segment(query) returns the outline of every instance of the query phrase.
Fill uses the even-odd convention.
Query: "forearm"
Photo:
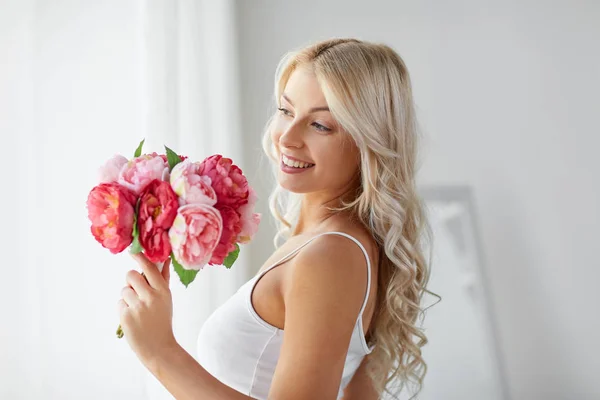
[[[217,400],[247,400],[252,398],[240,393],[233,389],[225,385],[207,372],[198,362],[176,342],[172,347],[165,351],[150,362],[145,363],[148,369],[177,400],[200,400],[204,399]]]

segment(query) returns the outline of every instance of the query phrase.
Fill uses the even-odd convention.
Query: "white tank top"
[[[354,327],[344,366],[342,378],[337,398],[341,399],[344,390],[366,355],[372,352],[374,346],[368,346],[363,332],[362,317],[369,294],[371,279],[371,270],[369,257],[363,245],[352,236],[341,232],[325,232],[315,236],[241,286],[236,293],[212,313],[202,326],[197,341],[197,359],[206,370],[224,384],[244,394],[256,399],[267,399],[282,344],[284,331],[264,321],[253,308],[251,301],[251,294],[257,281],[271,269],[292,257],[302,248],[316,238],[324,234],[338,234],[353,240],[361,249],[367,261],[367,285],[365,297]]]

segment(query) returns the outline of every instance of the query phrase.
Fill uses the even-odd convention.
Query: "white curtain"
[[[237,51],[235,47],[234,9],[232,0],[222,2],[187,0],[151,0],[143,4],[144,40],[146,60],[143,64],[146,68],[144,88],[148,89],[145,106],[148,137],[158,145],[167,141],[193,159],[201,159],[212,154],[219,153],[233,158],[236,163],[242,163],[241,139],[238,114]],[[231,296],[248,276],[247,255],[242,251],[234,269],[228,270],[222,267],[207,267],[198,276],[195,282],[186,289],[181,285],[173,285],[173,292],[177,302],[175,306],[174,325],[180,343],[195,353],[197,333],[203,322],[214,308]],[[154,377],[147,373],[148,398],[153,399],[171,398]]]
[[[145,151],[163,152],[163,144],[196,160],[218,152],[243,166],[238,101],[238,82],[233,1],[156,0],[85,2],[61,0],[3,0],[0,15],[0,43],[4,61],[0,65],[0,126],[8,179],[2,189],[4,224],[2,246],[4,279],[0,297],[2,316],[0,351],[0,399],[163,399],[172,398],[144,368],[124,341],[114,337],[118,321],[116,306],[127,270],[138,267],[126,253],[114,256],[100,246],[90,234],[85,205],[88,192],[96,183],[96,169],[115,152],[130,157],[141,138],[146,138]],[[194,356],[198,331],[208,315],[251,276],[244,247],[233,269],[207,266],[186,290],[173,274],[174,327],[177,340]]]

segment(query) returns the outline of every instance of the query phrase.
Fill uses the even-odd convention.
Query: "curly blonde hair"
[[[421,391],[427,368],[421,349],[427,342],[426,334],[417,325],[417,317],[422,313],[421,302],[428,281],[431,252],[427,262],[424,257],[424,233],[432,241],[432,232],[426,216],[424,201],[418,195],[415,182],[418,130],[408,70],[400,56],[388,45],[371,43],[351,38],[336,38],[318,42],[285,54],[277,66],[275,81],[275,102],[279,108],[279,99],[292,72],[300,66],[309,66],[316,76],[333,117],[355,142],[360,152],[360,187],[354,198],[331,211],[348,211],[370,230],[380,252],[377,305],[373,320],[372,342],[376,345],[368,361],[367,372],[378,395],[399,393],[404,387],[413,385],[414,398]],[[276,220],[278,229],[273,242],[278,248],[278,239],[289,237],[298,218],[301,195],[287,192],[278,183],[269,198],[269,208]],[[271,130],[275,112],[267,122],[262,143],[266,155],[272,160],[275,175],[279,164],[275,146],[271,139]],[[392,392],[392,382],[397,384],[396,390]]]

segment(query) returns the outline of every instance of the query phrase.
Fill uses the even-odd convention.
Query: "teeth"
[[[284,155],[282,155],[282,161],[283,161],[285,165],[292,167],[299,168],[307,168],[313,166],[314,164],[305,163],[291,160]]]

